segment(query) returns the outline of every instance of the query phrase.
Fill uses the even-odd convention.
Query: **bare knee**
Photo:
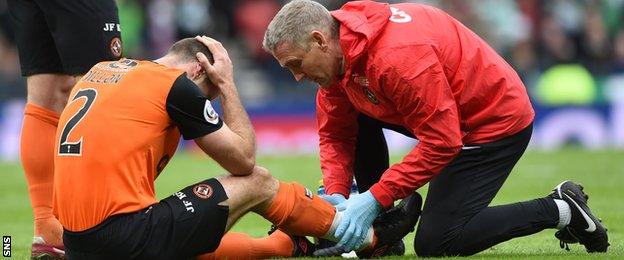
[[[73,76],[58,74],[40,74],[36,75],[30,76],[27,79],[27,87],[28,91],[27,98],[29,103],[60,113],[66,105],[69,95],[75,83],[75,77]]]
[[[250,210],[256,212],[262,212],[267,209],[273,197],[277,192],[279,187],[278,181],[272,177],[267,169],[255,166],[251,174],[244,176],[239,176],[227,175],[216,177],[223,187],[228,197],[226,204],[230,207],[230,216],[228,223],[232,224],[241,216]]]
[[[266,168],[259,166],[254,166],[253,172],[250,176],[254,184],[255,190],[255,194],[264,198],[270,198],[276,193],[279,186],[278,182],[270,173]]]

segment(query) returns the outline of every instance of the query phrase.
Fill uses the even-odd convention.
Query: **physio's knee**
[[[461,256],[470,255],[466,253],[459,244],[458,246],[459,238],[453,239],[444,238],[442,235],[445,232],[441,231],[440,235],[428,234],[424,232],[417,232],[414,241],[414,249],[416,254],[420,257],[438,257]]]
[[[420,257],[435,257],[450,256],[457,255],[450,251],[452,251],[449,246],[451,241],[447,241],[444,237],[444,231],[427,230],[420,227],[419,228],[416,233],[414,240],[414,249],[416,254]]]
[[[430,257],[441,256],[435,252],[440,251],[437,246],[442,241],[437,241],[437,239],[419,230],[416,234],[414,240],[414,250],[416,254],[420,257]]]

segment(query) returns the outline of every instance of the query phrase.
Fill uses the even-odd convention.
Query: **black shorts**
[[[14,27],[16,43],[18,48],[21,67],[23,76],[46,73],[59,73],[71,75],[80,75],[86,73],[92,66],[101,61],[119,59],[122,53],[120,27],[117,7],[115,0],[8,0],[9,13]]]
[[[228,198],[221,184],[215,179],[209,179],[187,187],[171,196],[138,212],[116,215],[109,218],[95,227],[79,232],[64,231],[63,239],[68,259],[187,259],[216,250],[225,231],[229,210],[228,206],[217,205]]]

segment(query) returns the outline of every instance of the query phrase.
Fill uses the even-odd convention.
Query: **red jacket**
[[[383,173],[381,180],[369,189],[383,207],[388,207],[397,199],[403,198],[426,183],[443,169],[459,152],[463,144],[476,144],[494,141],[518,132],[526,127],[533,121],[534,113],[523,84],[511,66],[473,32],[441,10],[429,6],[409,3],[392,5],[367,1],[346,3],[340,10],[331,12],[333,17],[340,22],[340,42],[345,58],[345,75],[336,85],[319,89],[317,96],[317,114],[320,140],[321,164],[327,194],[338,193],[348,196],[353,174],[354,151],[357,132],[357,114],[362,113],[385,122],[401,125],[412,131],[419,141],[415,148],[399,163],[393,165]]]

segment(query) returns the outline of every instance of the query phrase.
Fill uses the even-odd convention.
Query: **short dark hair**
[[[194,38],[185,38],[178,41],[172,45],[168,51],[168,54],[173,54],[179,57],[183,62],[197,61],[196,53],[200,52],[204,54],[208,59],[210,63],[214,63],[214,59],[212,54],[208,48],[203,44]]]

